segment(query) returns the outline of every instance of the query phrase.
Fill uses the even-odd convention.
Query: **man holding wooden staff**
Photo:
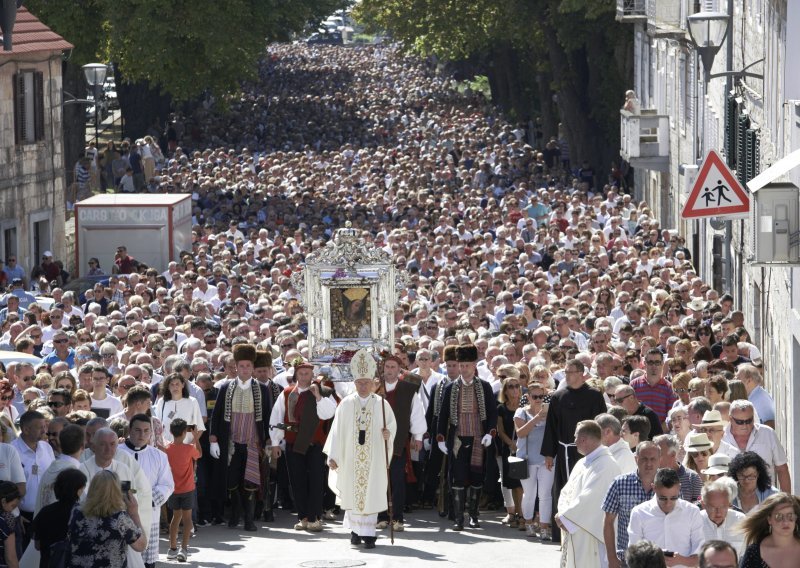
[[[328,483],[337,496],[337,501],[345,512],[343,526],[351,530],[351,544],[356,545],[363,543],[366,549],[375,548],[377,514],[387,509],[388,501],[388,464],[397,428],[394,414],[390,405],[381,397],[374,393],[377,364],[367,350],[362,349],[353,356],[350,367],[356,391],[343,399],[336,410],[332,426],[323,450],[328,457],[328,464],[330,469]]]

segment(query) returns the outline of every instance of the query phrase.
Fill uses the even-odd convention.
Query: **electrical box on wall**
[[[792,183],[784,182],[776,182],[765,185],[753,192],[752,223],[754,231],[754,255],[753,262],[760,264],[794,264],[800,262],[800,189]]]

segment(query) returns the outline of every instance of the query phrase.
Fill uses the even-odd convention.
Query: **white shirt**
[[[758,454],[766,462],[770,477],[777,484],[774,471],[776,466],[781,466],[787,463],[787,459],[785,451],[781,445],[774,430],[768,426],[761,424],[755,423],[754,428],[748,440],[746,447],[743,451],[752,451]],[[731,432],[729,423],[725,428],[725,432],[723,437],[723,441],[727,442],[735,448],[740,449]]]
[[[424,380],[420,385],[419,391],[419,395],[423,408],[423,413],[427,414],[428,408],[434,393],[434,391],[439,382],[445,378],[442,374],[432,371],[426,383]]]
[[[740,559],[745,550],[744,541],[744,534],[735,528],[747,515],[730,508],[722,525],[718,526],[708,518],[707,510],[701,511],[701,515],[703,522],[703,528],[706,541],[713,540],[721,540],[730,543],[736,550]]]
[[[629,546],[643,540],[649,540],[662,549],[672,551],[683,556],[691,556],[697,553],[705,540],[701,511],[694,505],[682,499],[678,499],[672,512],[667,515],[660,508],[657,500],[658,496],[654,495],[652,499],[638,505],[632,509],[628,527],[629,541]]]
[[[0,443],[0,481],[8,481],[17,484],[26,482],[25,473],[23,469],[19,454],[15,448],[9,444],[4,443]]]
[[[94,396],[90,396],[91,408],[109,409],[109,416],[123,411],[123,407],[119,398],[107,394],[103,400],[94,399]]]
[[[41,441],[37,442],[36,450],[31,450],[29,446],[19,437],[10,444],[17,450],[26,478],[26,492],[19,505],[20,511],[33,513],[38,493],[39,483],[44,473],[55,458],[52,448],[47,442]]]
[[[162,398],[157,401],[154,411],[154,416],[158,418],[162,423],[164,428],[163,435],[164,441],[170,443],[174,440],[169,428],[172,421],[179,418],[185,420],[188,425],[195,425],[198,432],[204,432],[206,428],[202,418],[198,402],[192,395],[188,398],[182,398],[178,400],[172,400],[166,401]],[[191,440],[186,442],[191,443]]]

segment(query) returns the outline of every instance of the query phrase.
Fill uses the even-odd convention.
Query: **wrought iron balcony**
[[[643,22],[647,20],[647,12],[648,0],[617,0],[616,20],[622,22],[628,23]]]

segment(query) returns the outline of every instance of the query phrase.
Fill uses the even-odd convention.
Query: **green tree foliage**
[[[206,91],[219,95],[236,89],[240,81],[256,73],[258,58],[263,54],[266,41],[287,39],[313,21],[320,21],[344,5],[344,0],[236,0],[191,2],[187,0],[73,0],[27,0],[26,5],[31,12],[76,46],[71,59],[78,66],[95,60],[115,62],[122,77],[129,82],[145,82],[178,101],[188,100]]]
[[[577,157],[589,159],[601,170],[613,159],[619,136],[619,106],[631,74],[628,54],[631,50],[632,32],[614,20],[615,4],[612,0],[363,0],[355,12],[367,27],[387,30],[408,49],[423,55],[435,55],[448,61],[470,59],[481,61],[485,68],[481,70],[493,79],[493,94],[501,96],[500,103],[522,117],[531,116],[531,98],[519,93],[534,93],[550,135],[560,118],[572,144],[574,162]],[[558,117],[546,116],[553,93],[557,99]]]

